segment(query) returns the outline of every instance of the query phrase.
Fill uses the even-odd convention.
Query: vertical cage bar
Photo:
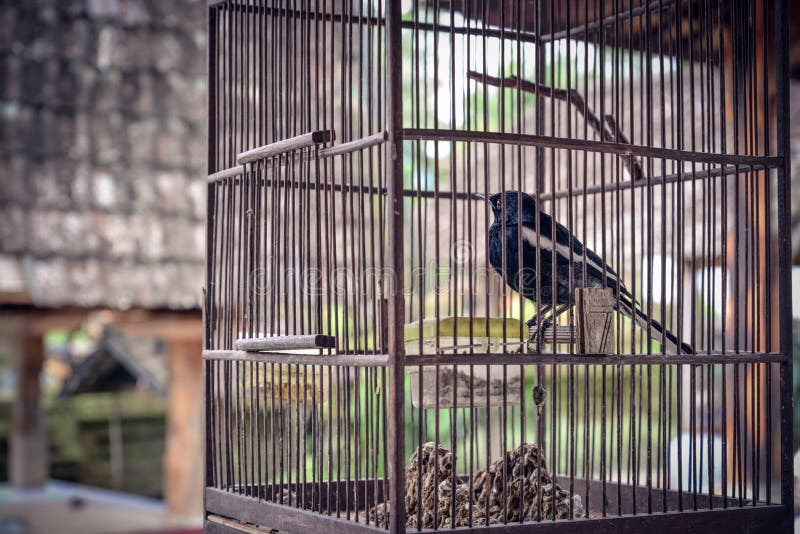
[[[404,532],[406,523],[405,504],[405,442],[404,438],[405,424],[404,358],[403,327],[405,306],[403,295],[404,249],[403,202],[403,141],[402,137],[403,115],[401,3],[388,1],[385,6],[386,30],[386,94],[388,142],[387,146],[387,212],[389,251],[388,264],[390,275],[388,318],[390,327],[388,333],[390,418],[388,422],[389,438],[388,451],[390,459],[390,531],[394,533]]]
[[[788,68],[788,2],[784,0],[775,0],[775,11],[777,106],[777,154],[783,158],[783,163],[777,170],[777,196],[779,271],[780,351],[786,359],[780,366],[781,476],[781,502],[787,509],[787,520],[791,521],[793,515],[794,499],[792,456],[792,301],[791,294],[791,227],[790,200],[791,196],[790,177],[789,97]]]
[[[216,108],[217,102],[216,84],[217,74],[217,9],[211,5],[207,11],[207,33],[208,37],[207,60],[208,78],[207,115],[207,174],[216,170],[217,138]],[[206,279],[204,289],[203,327],[204,333],[203,348],[210,348],[212,343],[214,301],[214,289],[210,284],[213,280],[212,274],[216,258],[213,253],[215,246],[216,184],[207,184],[207,195],[206,250]],[[214,376],[215,361],[203,362],[203,399],[204,413],[202,430],[204,438],[203,457],[204,471],[203,488],[215,485],[216,461],[214,438],[217,432],[212,421],[215,400],[212,387]],[[206,510],[205,492],[203,490],[203,509]]]

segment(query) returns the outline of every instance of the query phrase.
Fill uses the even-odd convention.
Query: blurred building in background
[[[70,396],[90,392],[88,379],[124,386],[113,394],[130,395],[123,403],[108,402],[104,413],[120,409],[123,430],[127,410],[135,410],[136,400],[155,395],[136,374],[147,358],[153,370],[141,374],[163,375],[162,417],[167,424],[158,431],[165,443],[150,460],[163,475],[163,495],[173,513],[192,514],[201,510],[201,301],[203,278],[205,187],[205,2],[184,0],[0,0],[0,361],[4,367],[0,389],[11,407],[6,433],[8,437],[8,478],[15,487],[41,487],[49,477],[53,450],[44,413],[69,403]],[[133,350],[122,356],[100,351],[112,328]],[[117,381],[100,362],[125,362],[126,357],[136,363],[117,373],[131,372],[132,381]],[[100,440],[115,440],[113,423]],[[50,428],[50,434],[64,434],[59,428]]]

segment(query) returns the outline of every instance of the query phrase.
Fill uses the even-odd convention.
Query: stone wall
[[[0,294],[13,292],[29,295],[34,304],[158,308],[197,308],[203,280],[205,189],[205,46],[205,3],[201,0],[0,0],[0,290]]]

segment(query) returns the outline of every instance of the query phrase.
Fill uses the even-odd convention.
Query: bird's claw
[[[545,318],[538,324],[538,328],[534,331],[530,331],[529,340],[531,342],[536,342],[538,338],[544,330],[552,326],[552,320],[548,318]],[[535,318],[531,318],[527,323],[530,329],[535,325]]]

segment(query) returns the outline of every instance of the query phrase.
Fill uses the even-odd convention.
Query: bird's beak
[[[473,197],[480,200],[487,201],[488,201],[488,199],[487,195],[480,193],[473,193]]]

